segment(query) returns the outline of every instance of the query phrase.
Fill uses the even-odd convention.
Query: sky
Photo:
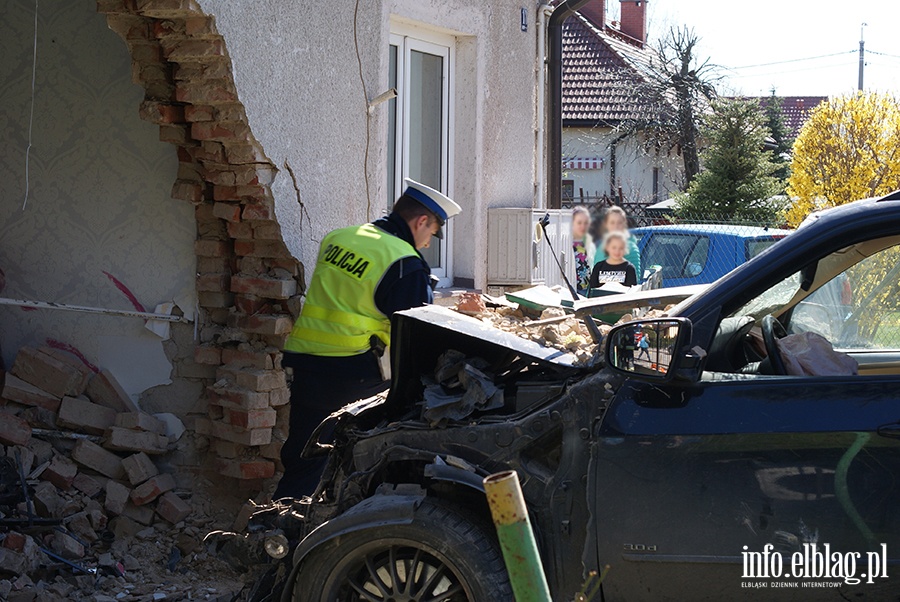
[[[864,22],[865,55],[864,86],[866,90],[888,91],[900,95],[900,43],[897,36],[897,25],[900,20],[900,0],[748,0],[648,0],[648,31],[652,43],[672,26],[689,25],[700,37],[699,55],[721,67],[718,72],[723,78],[719,86],[720,94],[757,96],[770,94],[773,87],[780,96],[832,96],[856,90],[858,78],[860,27]],[[609,18],[618,18],[618,2],[607,0]],[[797,60],[834,55],[810,60]]]

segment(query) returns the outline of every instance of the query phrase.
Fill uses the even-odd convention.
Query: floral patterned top
[[[587,245],[583,239],[578,241],[573,241],[573,248],[575,259],[575,265],[577,280],[576,287],[579,293],[586,292],[590,286],[591,268],[591,260],[588,255]]]

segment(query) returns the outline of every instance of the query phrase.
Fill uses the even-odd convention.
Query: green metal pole
[[[483,482],[516,602],[552,602],[532,529],[528,517],[528,513],[516,471],[506,471],[487,476]]]

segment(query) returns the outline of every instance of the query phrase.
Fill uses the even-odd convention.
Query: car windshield
[[[799,270],[782,281],[751,300],[732,314],[732,316],[751,316],[757,321],[769,314],[776,313],[791,301],[799,290],[801,282],[801,276]]]

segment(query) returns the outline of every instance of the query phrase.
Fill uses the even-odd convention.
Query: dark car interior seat
[[[755,323],[754,319],[749,316],[736,316],[723,319],[718,328],[709,351],[705,370],[715,372],[738,372],[748,364],[745,349],[745,339],[752,329]]]

